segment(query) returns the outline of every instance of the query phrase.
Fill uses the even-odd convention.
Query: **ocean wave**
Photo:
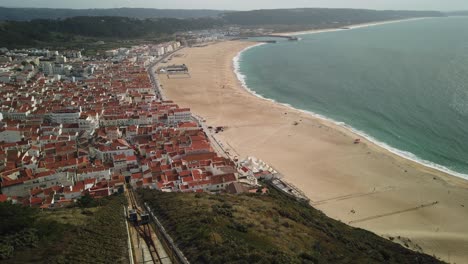
[[[246,82],[246,76],[240,71],[240,64],[243,53],[248,50],[266,44],[261,43],[246,48],[238,53],[233,59],[234,71],[243,88],[251,94],[263,100],[264,100],[282,105],[296,111],[304,113],[314,117],[344,128],[378,146],[398,156],[422,165],[453,176],[467,180],[468,180],[468,174],[464,174],[450,169],[442,165],[421,158],[410,152],[398,149],[391,146],[384,142],[380,141],[361,130],[357,129],[346,123],[341,121],[338,121],[320,114],[310,111],[296,108],[291,105],[286,103],[282,103],[270,98],[267,98],[260,94],[249,88]]]
[[[252,93],[256,93],[255,92],[251,90],[247,87],[246,80],[246,76],[240,72],[240,62],[242,54],[248,50],[252,49],[253,48],[261,46],[267,44],[265,43],[258,43],[258,44],[250,46],[244,49],[237,54],[233,59],[233,61],[234,71],[238,79],[242,85],[242,87]]]

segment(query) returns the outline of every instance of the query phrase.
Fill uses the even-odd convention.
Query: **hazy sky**
[[[329,7],[334,8],[338,7],[355,8],[384,9],[426,10],[468,10],[468,0],[0,0],[0,6],[17,7],[40,7],[63,8],[105,8],[128,7],[166,8],[179,9],[215,9],[246,10],[255,9],[278,8],[311,7]]]

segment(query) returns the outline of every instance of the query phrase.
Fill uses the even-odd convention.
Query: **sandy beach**
[[[181,56],[172,58],[169,64],[186,64],[190,71],[191,78],[168,78],[163,73],[159,78],[166,96],[183,107],[190,107],[193,113],[204,117],[208,125],[229,127],[226,131],[218,135],[219,139],[241,157],[254,156],[265,161],[285,175],[285,179],[303,190],[311,200],[311,204],[331,217],[356,227],[367,229],[385,237],[395,237],[395,241],[410,238],[406,243],[412,248],[421,247],[423,252],[453,263],[468,263],[468,182],[402,158],[365,140],[359,145],[352,144],[357,135],[344,128],[276,103],[256,97],[245,90],[241,85],[234,72],[233,59],[240,51],[254,43],[237,41],[220,43],[198,48],[186,48],[178,52]]]
[[[354,29],[381,25],[395,23],[406,21],[414,21],[424,19],[428,19],[424,17],[420,18],[413,18],[397,20],[392,20],[377,22],[366,23],[350,25],[351,26],[345,26],[342,28],[350,29]],[[292,32],[276,33],[272,34],[275,35],[297,36],[306,34],[319,33],[334,31],[338,30],[342,30],[343,29],[335,28],[329,28],[327,29],[317,29],[301,31]]]

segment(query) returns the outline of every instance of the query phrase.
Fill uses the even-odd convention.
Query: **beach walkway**
[[[434,202],[428,203],[420,205],[419,206],[401,210],[387,213],[385,214],[381,214],[368,217],[355,220],[347,222],[350,224],[353,224],[363,222],[372,220],[389,216],[400,214],[413,211],[419,210],[425,208],[434,206],[438,204],[440,202],[436,201]]]

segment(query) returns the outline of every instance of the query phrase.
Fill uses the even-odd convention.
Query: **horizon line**
[[[248,11],[269,10],[282,10],[305,9],[339,9],[362,10],[387,11],[403,11],[426,12],[430,12],[428,11],[445,13],[452,12],[468,12],[468,9],[452,10],[430,10],[398,9],[381,9],[361,8],[339,7],[307,7],[273,8],[246,9],[244,10],[226,9],[198,8],[187,9],[181,8],[167,8],[145,7],[129,7],[125,6],[117,7],[89,7],[83,8],[61,7],[30,7],[8,6],[4,6],[0,5],[0,8],[30,9],[56,9],[79,10],[98,10],[121,9],[143,9],[166,10],[176,10],[199,11],[223,11],[244,12]]]

